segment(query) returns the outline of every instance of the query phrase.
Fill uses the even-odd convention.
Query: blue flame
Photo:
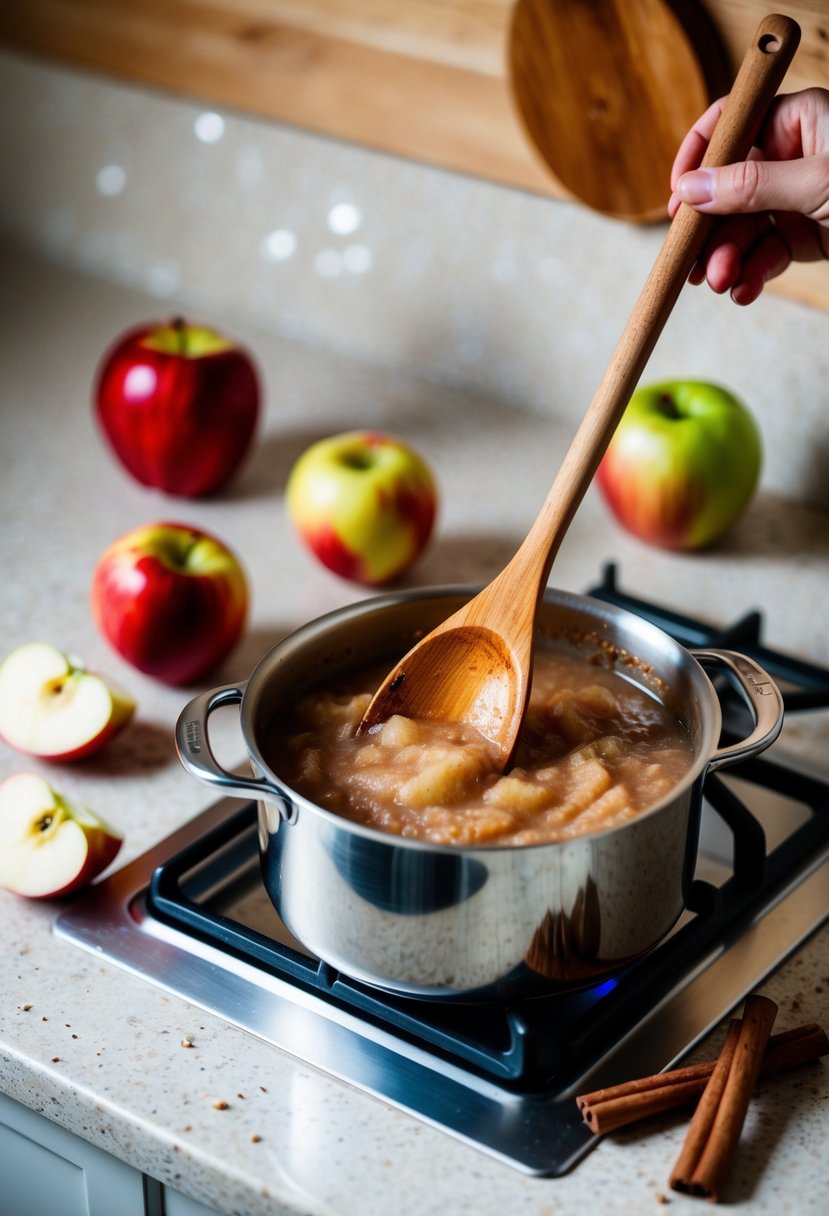
[[[592,990],[595,997],[600,998],[606,995],[618,986],[618,980],[614,978],[611,978],[598,985]]]

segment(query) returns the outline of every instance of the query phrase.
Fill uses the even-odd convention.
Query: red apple
[[[761,442],[755,422],[745,405],[728,390],[713,383],[686,381],[670,381],[640,388],[634,393],[597,471],[597,483],[621,524],[640,539],[668,549],[694,550],[714,542],[735,522],[750,501],[758,480],[761,464]]]
[[[122,845],[122,837],[87,807],[73,803],[55,791],[44,778],[34,773],[24,772],[12,776],[0,783],[0,885],[17,894],[32,898],[47,898],[65,895],[86,885],[114,859]]]
[[[50,643],[32,642],[17,646],[0,665],[0,735],[15,749],[49,760],[64,761],[79,759],[97,752],[132,719],[135,709],[135,700],[110,680],[86,670],[78,659],[71,658]]]
[[[433,475],[422,457],[399,439],[369,431],[354,431],[321,440],[307,449],[293,466],[286,488],[287,511],[300,537],[323,564],[341,576],[370,586],[388,583],[401,575],[419,557],[431,534],[437,511],[437,493]]]
[[[196,681],[217,665],[234,646],[244,627],[249,602],[246,576],[236,556],[217,538],[194,527],[167,521],[139,527],[116,540],[103,552],[94,571],[91,594],[94,617],[104,636],[124,658],[143,672],[169,684],[180,685]]]
[[[211,494],[224,484],[239,466],[252,441],[259,413],[260,397],[259,380],[252,359],[243,348],[206,326],[190,325],[179,319],[166,323],[146,324],[122,336],[102,361],[93,391],[98,420],[117,457],[139,482],[173,495],[193,497]]]

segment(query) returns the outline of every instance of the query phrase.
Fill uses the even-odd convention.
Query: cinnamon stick
[[[715,1067],[715,1061],[706,1061],[618,1084],[578,1096],[576,1100],[585,1122],[595,1134],[605,1134],[636,1121],[691,1103],[702,1093]],[[829,1038],[821,1026],[811,1023],[769,1037],[759,1076],[765,1076],[805,1064],[829,1053]]]
[[[742,1021],[730,1023],[723,1048],[691,1121],[684,1145],[670,1178],[671,1189],[717,1202],[739,1139],[750,1099],[755,1087],[767,1043],[777,1010],[776,1004],[767,998],[754,995],[746,1000]]]

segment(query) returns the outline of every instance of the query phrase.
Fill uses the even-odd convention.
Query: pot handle
[[[283,794],[264,778],[229,773],[219,764],[210,747],[208,732],[208,719],[215,710],[223,706],[241,703],[246,685],[237,683],[220,687],[197,695],[181,711],[175,727],[175,742],[180,761],[185,769],[193,776],[212,786],[219,787],[224,793],[237,796],[252,793],[259,798],[269,795],[285,800]]]
[[[784,705],[782,694],[768,673],[757,663],[741,653],[720,649],[691,650],[692,655],[704,668],[708,664],[719,666],[732,676],[754,718],[754,729],[744,740],[731,745],[717,748],[708,762],[708,772],[740,761],[765,750],[778,736],[783,725]]]

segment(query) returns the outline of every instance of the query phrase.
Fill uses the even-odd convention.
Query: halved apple
[[[86,885],[114,859],[122,844],[122,837],[89,808],[72,802],[55,791],[43,777],[31,772],[21,772],[0,783],[0,885],[17,894],[31,898],[47,898],[65,895]]]
[[[49,642],[32,642],[16,647],[0,665],[0,735],[16,749],[41,758],[64,761],[78,759],[95,753],[132,719],[136,706],[130,695],[104,677],[87,671],[78,660],[72,659]]]

